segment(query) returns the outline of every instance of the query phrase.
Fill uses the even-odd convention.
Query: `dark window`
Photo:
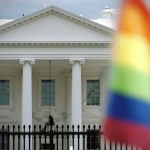
[[[9,105],[9,80],[0,80],[0,105]]]
[[[87,105],[99,105],[100,97],[100,80],[87,80]]]
[[[55,80],[42,80],[41,85],[41,100],[42,98],[41,105],[44,106],[50,106],[48,105],[53,106],[55,105]]]

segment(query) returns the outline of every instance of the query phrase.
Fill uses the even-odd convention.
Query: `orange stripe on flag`
[[[119,31],[128,33],[136,35],[135,34],[143,36],[149,39],[150,41],[150,33],[149,24],[150,18],[148,10],[141,0],[125,0],[123,6],[122,10],[121,15],[119,26]]]

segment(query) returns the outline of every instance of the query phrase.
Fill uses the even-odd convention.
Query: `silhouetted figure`
[[[49,116],[48,122],[46,122],[44,128],[43,127],[42,131],[46,131],[46,127],[47,129],[48,127],[51,131],[54,124],[54,120],[52,116]],[[49,128],[49,127],[50,127],[51,128]]]
[[[49,116],[49,121],[50,129],[51,131],[54,124],[54,120],[52,116]]]

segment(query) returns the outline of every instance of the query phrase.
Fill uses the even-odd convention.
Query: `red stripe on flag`
[[[107,138],[112,141],[117,141],[127,143],[131,143],[136,146],[139,146],[146,149],[150,149],[150,127],[145,127],[141,125],[141,126],[137,124],[134,124],[127,122],[114,119],[108,119],[105,121],[106,125],[104,125],[105,130],[105,134],[106,138],[107,140]]]

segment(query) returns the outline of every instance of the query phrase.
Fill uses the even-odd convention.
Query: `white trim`
[[[108,48],[112,45],[112,42],[110,41],[0,41],[0,47],[14,47],[18,46],[23,47],[44,47],[42,46],[51,47],[63,47],[61,46],[68,47],[82,47],[80,46],[89,47],[87,48],[91,47]]]
[[[80,54],[42,54],[44,55],[40,54],[39,55],[37,54],[28,54],[26,55],[26,54],[22,55],[24,54],[2,54],[0,56],[0,60],[20,60],[18,59],[23,58],[24,55],[26,56],[25,57],[32,58],[34,57],[35,60],[60,60],[60,59],[63,60],[68,60],[73,57],[80,58],[78,59],[82,58],[80,59],[84,58],[86,61],[87,59],[92,60],[101,59],[106,60],[110,60],[111,56],[111,54],[82,54],[84,55]]]

